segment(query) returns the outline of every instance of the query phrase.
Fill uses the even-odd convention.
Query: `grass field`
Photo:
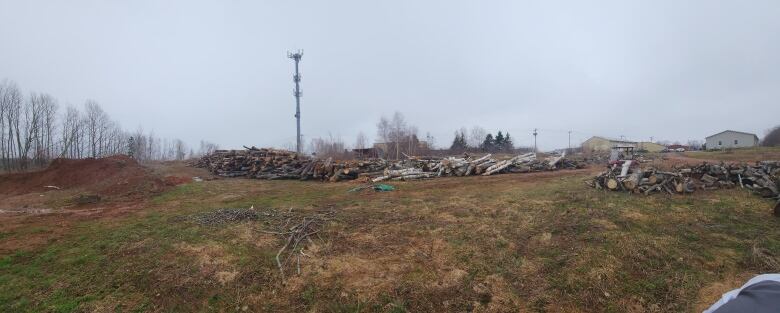
[[[745,161],[772,160],[780,160],[780,147],[758,147],[754,148],[749,148],[725,150],[707,151],[688,151],[683,154],[688,157],[701,159],[720,160],[728,162]]]
[[[397,191],[380,193],[348,193],[355,184],[231,179],[184,184],[150,199],[131,211],[107,216],[72,218],[65,227],[56,228],[68,217],[42,215],[8,220],[0,233],[0,241],[21,242],[30,235],[48,238],[0,256],[0,311],[5,312],[236,312],[646,312],[698,312],[713,302],[724,292],[738,286],[754,274],[780,271],[780,222],[771,216],[770,202],[738,189],[669,196],[641,196],[592,190],[582,183],[594,170],[439,179],[395,184]],[[335,213],[318,237],[304,248],[308,257],[302,258],[301,274],[289,273],[283,282],[274,258],[284,239],[261,231],[275,229],[272,221],[264,219],[204,227],[186,217],[220,208],[251,207],[258,209],[284,211],[300,218],[324,209]],[[26,227],[7,227],[12,222]]]

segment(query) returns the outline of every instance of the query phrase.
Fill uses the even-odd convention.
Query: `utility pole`
[[[571,150],[571,135],[572,131],[570,129],[568,132],[568,149],[570,153]]]
[[[537,136],[538,132],[537,133],[537,128],[535,128],[533,133],[534,137],[534,153],[537,153],[537,138],[536,140]]]
[[[303,50],[299,50],[293,53],[288,52],[288,58],[293,59],[295,63],[295,72],[294,77],[295,87],[294,94],[296,101],[296,115],[295,113],[297,131],[296,134],[296,152],[300,155],[302,151],[301,146],[300,118],[300,98],[302,94],[300,90],[300,84],[299,63],[301,59],[303,54]]]

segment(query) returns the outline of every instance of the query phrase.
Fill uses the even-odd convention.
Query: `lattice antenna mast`
[[[299,50],[296,52],[288,52],[288,58],[293,59],[295,63],[295,70],[294,77],[295,87],[294,94],[296,101],[296,113],[295,113],[297,133],[296,134],[296,151],[299,155],[302,151],[301,143],[300,118],[300,98],[302,95],[300,88],[300,83],[301,77],[299,73],[299,63],[303,55],[303,50]]]

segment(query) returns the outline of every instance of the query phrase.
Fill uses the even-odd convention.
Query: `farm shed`
[[[593,136],[582,143],[582,151],[585,152],[606,151],[610,151],[612,147],[617,146],[623,146],[638,147],[638,143],[633,141],[629,141],[616,139],[612,139],[604,137],[597,136]]]
[[[758,145],[759,141],[757,135],[750,133],[735,131],[731,130],[727,130],[722,132],[706,137],[706,146],[707,150],[711,150],[731,148],[737,148],[754,147]]]

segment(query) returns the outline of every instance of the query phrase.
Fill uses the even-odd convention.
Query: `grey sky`
[[[359,130],[373,138],[378,117],[400,111],[424,133],[430,131],[441,145],[448,145],[456,128],[479,125],[489,130],[509,130],[518,145],[531,145],[533,127],[540,127],[539,145],[546,149],[566,146],[566,130],[574,130],[572,141],[578,143],[592,134],[640,140],[655,139],[681,140],[698,139],[725,129],[754,132],[762,136],[765,130],[780,123],[780,1],[264,1],[72,1],[0,0],[0,78],[14,79],[25,91],[49,92],[63,104],[81,105],[87,98],[95,99],[128,130],[142,127],[164,137],[179,137],[192,144],[203,138],[225,147],[285,145],[295,140],[292,62],[286,58],[286,50],[305,48],[302,64],[302,131],[308,139],[331,133],[351,144]]]

